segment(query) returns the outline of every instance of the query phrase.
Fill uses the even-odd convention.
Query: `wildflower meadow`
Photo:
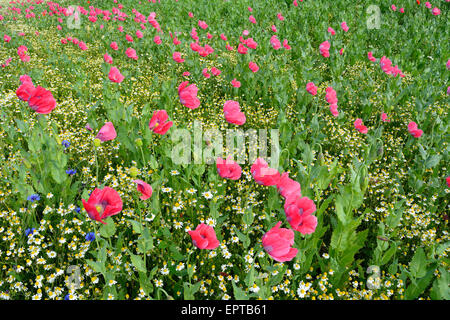
[[[449,144],[450,77],[449,0],[340,0],[59,0],[0,0],[0,300],[449,300],[449,240],[450,189]]]

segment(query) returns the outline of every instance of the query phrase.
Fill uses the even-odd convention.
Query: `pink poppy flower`
[[[276,35],[273,35],[270,40],[270,42],[272,46],[275,50],[277,50],[281,48],[281,43],[277,37]]]
[[[402,13],[406,12],[404,10],[404,8],[400,8],[400,12]]]
[[[275,25],[272,25],[271,28],[272,32],[277,33],[277,29]]]
[[[11,39],[11,37],[5,34],[4,37],[4,41],[7,43],[9,43]]]
[[[192,239],[194,246],[200,249],[205,249],[212,250],[217,248],[220,244],[217,239],[216,234],[213,227],[202,223],[197,226],[195,230],[190,230],[188,232]]]
[[[178,89],[179,96],[181,104],[191,109],[195,109],[199,107],[200,105],[200,101],[197,97],[198,87],[194,84],[189,85],[188,81],[186,81],[181,83]]]
[[[243,44],[239,43],[238,48],[238,53],[243,54],[247,54],[248,50],[248,48],[246,48]]]
[[[390,118],[389,120],[388,117],[386,113],[382,113],[381,116],[381,120],[384,122],[390,122]]]
[[[247,39],[246,39],[244,44],[249,48],[252,49],[256,49],[258,44],[257,43],[253,38],[249,38]]]
[[[175,37],[173,40],[173,44],[176,45],[182,44],[180,43],[182,42]]]
[[[113,60],[111,56],[109,55],[107,54],[109,53],[105,53],[104,55],[104,59],[105,63],[112,64],[113,62]]]
[[[109,77],[110,81],[117,83],[121,83],[124,79],[124,77],[116,67],[111,67],[108,77]]]
[[[138,57],[135,50],[132,48],[127,48],[126,52],[125,52],[128,57],[135,60],[138,60]]]
[[[320,54],[324,57],[328,57],[330,56],[329,51],[330,47],[330,43],[328,41],[324,41],[326,42],[321,43],[319,47]]]
[[[183,76],[185,77],[190,76],[190,72],[186,71],[182,73],[182,77]]]
[[[288,44],[288,40],[286,39],[284,39],[283,42],[283,47],[287,50],[291,50],[291,46]]]
[[[338,105],[336,103],[334,104],[330,104],[329,107],[330,111],[334,117],[338,117],[339,113],[338,109]]]
[[[192,12],[189,12],[188,15],[190,18],[193,18],[194,16]]]
[[[250,62],[249,65],[250,70],[255,73],[255,71],[256,73],[259,69],[258,65],[254,62]]]
[[[231,82],[232,86],[238,88],[242,85],[241,84],[240,81],[236,80],[236,78],[234,78]]]
[[[182,63],[186,60],[181,58],[181,53],[179,52],[174,52],[173,55],[173,60],[178,63]]]
[[[251,23],[256,24],[257,23],[255,17],[252,15],[250,15],[249,20]]]
[[[346,23],[345,21],[341,23],[341,28],[342,28],[344,32],[346,32],[350,29],[349,28]]]
[[[16,94],[19,99],[24,101],[28,101],[32,95],[35,89],[35,88],[32,82],[30,81],[24,81],[19,87],[16,91]]]
[[[249,35],[249,31],[247,30],[243,30],[242,34],[244,35],[242,36],[248,36]]]
[[[115,139],[117,136],[117,134],[112,122],[106,122],[104,126],[101,128],[96,136],[96,138],[102,141],[102,142],[107,141],[109,141]]]
[[[114,50],[118,50],[118,46],[117,42],[111,42],[110,47]]]
[[[220,37],[223,41],[227,41],[227,38],[224,34],[223,32],[221,35],[220,33]]]
[[[432,9],[432,14],[436,16],[439,15],[440,15],[441,12],[439,8],[436,7]]]
[[[340,55],[343,55],[344,48],[341,48],[339,52]]]
[[[306,88],[307,92],[314,96],[315,95],[317,94],[317,89],[318,89],[313,82],[309,82],[306,84]]]
[[[446,179],[447,187],[450,188],[450,176],[446,177]]]
[[[256,182],[261,185],[268,186],[276,186],[280,179],[280,175],[278,170],[269,167],[266,161],[262,158],[257,158],[251,167],[251,173]]]
[[[275,261],[282,262],[290,261],[298,254],[298,249],[292,247],[295,238],[294,233],[291,229],[281,228],[280,227],[282,223],[280,220],[273,228],[263,235],[262,240],[262,244],[265,250]]]
[[[125,37],[128,42],[133,42],[133,39],[131,35],[126,34],[126,36]]]
[[[212,76],[208,73],[208,69],[206,68],[205,67],[202,71],[203,76],[208,79]]]
[[[226,121],[233,124],[239,125],[243,125],[246,121],[246,117],[244,113],[240,111],[240,107],[238,102],[236,101],[231,100],[227,100],[224,104],[223,110]]]
[[[425,5],[426,7],[430,9],[432,5],[431,4],[430,2],[426,2]]]
[[[298,4],[297,0],[293,0],[293,4],[296,8],[298,5]]]
[[[145,200],[151,197],[153,191],[151,185],[150,185],[143,181],[138,179],[132,181],[137,184],[137,190],[142,194],[140,197],[141,200]]]
[[[139,30],[137,30],[136,33],[136,37],[140,39],[143,38],[143,33]]]
[[[331,87],[327,87],[326,90],[326,99],[329,104],[337,104],[338,101],[336,91]]]
[[[328,30],[327,30],[331,35],[335,35],[336,32],[335,31],[332,27],[328,27]]]
[[[396,11],[396,9],[397,9],[395,5],[391,5],[391,9],[394,11]]]
[[[418,138],[422,136],[423,132],[420,128],[419,130],[418,127],[417,123],[413,122],[410,122],[408,125],[408,130],[411,135],[416,138]]]
[[[82,199],[82,201],[84,208],[88,214],[89,217],[94,220],[106,224],[103,220],[110,216],[118,214],[122,209],[123,204],[120,196],[117,191],[109,187],[105,187],[101,189],[96,188],[91,194],[88,200]]]
[[[208,26],[205,21],[199,20],[198,23],[199,27],[203,29],[207,29],[208,27]]]
[[[284,18],[280,12],[279,14],[278,12],[277,17],[281,22],[282,20],[283,22]]]
[[[360,132],[364,134],[366,134],[368,132],[368,128],[367,127],[363,125],[363,123],[362,119],[358,118],[357,118],[354,123],[354,127]]]
[[[155,36],[153,40],[157,45],[160,45],[162,42],[161,38],[159,36]]]
[[[450,70],[450,60],[449,58],[446,64],[447,69]]]
[[[39,86],[37,86],[33,91],[32,89],[31,94],[28,98],[28,104],[31,109],[38,113],[43,114],[47,114],[51,112],[56,106],[56,102],[51,92]],[[26,82],[21,86],[31,84],[30,82]]]
[[[289,173],[285,172],[281,175],[279,182],[278,180],[277,187],[278,191],[285,199],[289,197],[295,195],[293,196],[301,195],[301,189],[300,184],[296,181],[290,178],[289,177]]]
[[[317,226],[317,218],[311,214],[316,211],[316,206],[312,200],[306,197],[296,196],[286,200],[284,207],[286,218],[289,223],[294,230],[298,231],[304,235],[313,233]]]
[[[376,62],[377,59],[374,57],[373,56],[372,52],[368,52],[368,59],[373,62]]]
[[[232,180],[236,180],[240,179],[242,172],[242,170],[240,166],[229,157],[225,160],[226,159],[217,158],[216,161],[216,165],[218,173],[220,177]]]
[[[217,76],[221,74],[221,71],[218,69],[214,67],[211,68],[211,73],[215,76]]]
[[[168,115],[166,111],[167,110],[158,110],[154,111],[153,115],[149,123],[149,129],[158,134],[163,135],[168,131],[173,124],[173,122],[171,121],[167,121],[168,119]]]

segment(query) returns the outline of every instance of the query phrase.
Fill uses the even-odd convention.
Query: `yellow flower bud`
[[[101,143],[101,140],[97,138],[95,138],[94,141],[94,146],[96,147],[100,147]]]

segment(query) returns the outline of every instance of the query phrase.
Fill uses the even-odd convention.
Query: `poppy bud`
[[[141,138],[137,138],[135,141],[136,146],[141,147],[143,146],[143,143]]]
[[[130,168],[130,174],[132,178],[133,176],[133,178],[137,176],[139,172],[139,170],[135,167],[134,166]]]
[[[94,146],[98,148],[98,146],[99,148],[101,144],[101,140],[97,138],[95,138],[94,141]]]

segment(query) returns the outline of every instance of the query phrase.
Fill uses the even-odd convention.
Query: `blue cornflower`
[[[87,233],[85,237],[86,241],[91,241],[91,242],[95,240],[95,234],[94,232],[90,232],[88,233]]]
[[[76,169],[69,169],[65,171],[67,172],[66,173],[70,175],[74,175],[76,173]]]
[[[65,146],[63,147],[68,148],[70,146],[70,142],[67,140],[63,140],[62,142],[62,146]]]
[[[28,195],[27,200],[32,202],[37,201],[41,200],[40,199],[40,198],[39,194],[33,194],[29,196]]]
[[[25,231],[25,235],[28,236],[31,234],[33,234],[35,230],[35,228],[27,228]]]
[[[64,300],[70,300],[70,296],[68,293],[64,298]]]
[[[78,213],[80,213],[81,210],[80,207],[76,207],[75,211]]]

